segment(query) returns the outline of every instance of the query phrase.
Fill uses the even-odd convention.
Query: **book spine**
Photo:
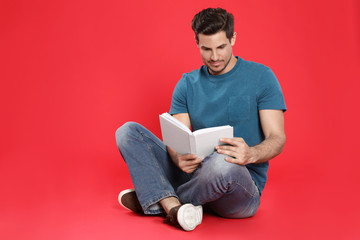
[[[196,145],[195,136],[193,134],[189,134],[189,141],[191,154],[197,154],[196,149]]]

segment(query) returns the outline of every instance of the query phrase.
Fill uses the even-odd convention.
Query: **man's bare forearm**
[[[266,162],[270,160],[280,154],[285,146],[286,138],[285,134],[283,135],[277,135],[271,136],[271,135],[262,142],[259,144],[252,147],[250,147],[251,154],[252,156],[250,160],[251,163],[261,163]]]

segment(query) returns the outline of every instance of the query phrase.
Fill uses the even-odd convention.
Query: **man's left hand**
[[[255,158],[254,149],[250,148],[247,144],[243,138],[221,138],[220,141],[230,145],[220,145],[216,146],[216,149],[218,153],[224,154],[230,156],[225,158],[226,161],[237,164],[242,165],[250,164],[250,163],[254,162],[254,156]]]

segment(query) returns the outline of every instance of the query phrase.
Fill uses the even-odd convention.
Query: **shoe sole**
[[[191,231],[193,230],[202,222],[203,214],[202,206],[195,206],[191,204],[185,204],[179,208],[177,215],[177,220],[181,227],[186,231]]]
[[[132,210],[122,204],[121,199],[124,195],[128,193],[133,192],[136,190],[134,189],[126,189],[128,190],[123,190],[123,191],[119,193],[118,197],[118,201],[120,205],[126,209],[130,210],[131,212]]]

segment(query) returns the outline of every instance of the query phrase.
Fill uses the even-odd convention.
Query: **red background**
[[[0,57],[0,107],[0,239],[126,239],[166,239],[170,237],[177,239],[217,239],[228,236],[244,239],[356,239],[360,237],[358,179],[360,164],[358,154],[359,118],[357,113],[359,101],[360,26],[359,1],[343,0],[322,1],[304,0],[288,1],[284,0],[198,1],[117,1],[86,1],[2,0],[0,4]],[[288,109],[285,115],[288,141],[284,153],[271,161],[268,184],[263,194],[261,207],[256,216],[249,219],[232,220],[206,215],[202,224],[194,232],[186,233],[163,223],[160,217],[140,217],[121,208],[117,202],[117,193],[132,186],[127,169],[116,148],[114,134],[116,129],[128,120],[140,122],[160,137],[158,115],[169,110],[172,90],[183,73],[197,68],[202,64],[190,25],[192,17],[203,8],[223,6],[234,14],[237,39],[233,53],[245,59],[263,63],[272,68],[281,83]]]

